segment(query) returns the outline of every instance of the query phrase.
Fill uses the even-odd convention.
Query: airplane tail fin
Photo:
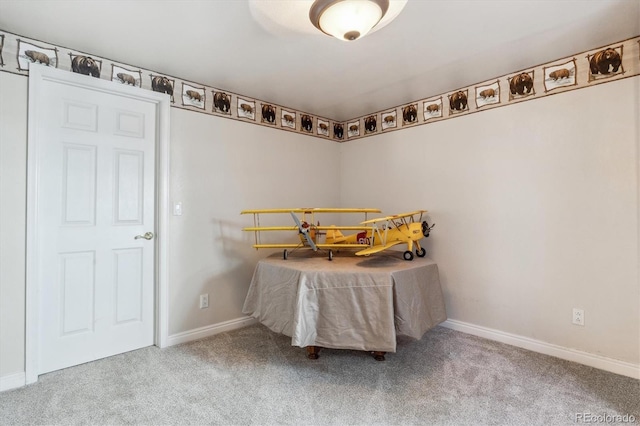
[[[336,243],[344,239],[344,236],[340,230],[336,229],[328,229],[326,233],[326,243],[329,244]]]

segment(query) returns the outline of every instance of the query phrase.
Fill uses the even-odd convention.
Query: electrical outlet
[[[208,298],[208,294],[204,294],[200,295],[200,309],[203,309],[208,308],[209,304]]]
[[[572,323],[576,325],[584,326],[584,310],[576,308],[573,308],[573,316]]]

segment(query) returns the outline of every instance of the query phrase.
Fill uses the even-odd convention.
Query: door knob
[[[136,239],[140,239],[142,238],[147,240],[151,240],[154,236],[155,235],[151,232],[147,232],[143,235],[138,235],[133,238]]]

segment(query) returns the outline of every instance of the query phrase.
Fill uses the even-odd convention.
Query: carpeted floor
[[[640,381],[438,327],[429,332],[419,341],[400,339],[397,354],[387,354],[385,362],[377,362],[366,352],[322,349],[319,360],[307,360],[305,349],[290,347],[290,338],[272,332],[260,325],[250,327],[162,350],[151,347],[41,376],[36,384],[0,394],[0,425],[50,424],[219,424],[223,425],[330,424],[370,425],[436,424],[453,425],[548,425],[585,423],[589,420],[622,420],[634,415],[636,423],[640,422]]]

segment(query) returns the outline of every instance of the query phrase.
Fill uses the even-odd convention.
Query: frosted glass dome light
[[[325,33],[343,41],[353,41],[362,37],[372,30],[380,21],[386,13],[389,7],[389,0],[316,0],[311,7],[309,17],[313,25]]]

